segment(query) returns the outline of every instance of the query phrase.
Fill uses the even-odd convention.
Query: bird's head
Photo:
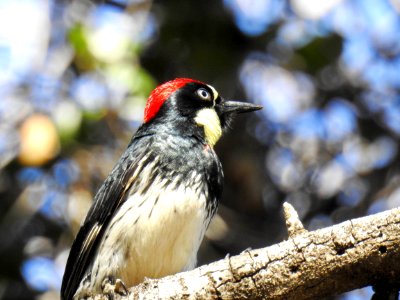
[[[212,86],[196,80],[185,78],[178,78],[167,82],[159,86],[150,94],[145,108],[144,117],[144,123],[149,125],[153,123],[158,124],[176,124],[190,131],[192,129],[201,132],[205,140],[210,146],[214,146],[221,136],[223,131],[228,127],[234,115],[240,113],[249,112],[261,109],[261,106],[256,105],[244,102],[232,101],[225,101]]]

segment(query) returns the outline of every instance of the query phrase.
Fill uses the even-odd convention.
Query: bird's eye
[[[201,88],[196,91],[198,92],[196,92],[199,97],[204,100],[211,100],[211,96],[209,92],[205,89],[203,88]]]

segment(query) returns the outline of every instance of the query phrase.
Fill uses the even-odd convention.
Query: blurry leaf
[[[54,110],[53,117],[62,143],[67,143],[74,139],[78,132],[80,128],[82,120],[82,111],[71,101],[64,101],[60,102]]]
[[[81,24],[77,24],[72,27],[68,34],[68,38],[72,46],[75,50],[75,63],[78,68],[82,71],[92,70],[97,64],[96,60],[89,50],[87,39],[87,35],[86,28]]]
[[[316,38],[302,48],[297,51],[303,58],[306,62],[307,67],[309,72],[315,74],[319,70],[336,60],[340,56],[342,49],[342,39],[339,35],[333,34],[326,37],[320,38]]]
[[[156,85],[156,83],[153,77],[146,70],[135,64],[127,64],[125,61],[120,63],[111,65],[106,69],[109,76],[117,84],[121,84],[126,86],[131,93],[137,95],[147,97]]]
[[[152,76],[146,69],[139,67],[137,70],[136,82],[134,86],[133,87],[133,91],[138,93],[147,97],[155,87],[156,83],[153,77]]]
[[[85,120],[97,121],[101,119],[106,115],[107,111],[106,109],[100,109],[102,110],[94,111],[82,111],[82,115]]]

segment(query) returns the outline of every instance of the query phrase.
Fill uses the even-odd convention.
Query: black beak
[[[250,103],[237,101],[224,101],[222,100],[219,104],[215,105],[215,108],[218,115],[220,119],[221,125],[224,130],[229,127],[233,119],[234,115],[241,113],[243,113],[250,112],[262,109],[264,107]]]
[[[217,106],[219,106],[219,110],[222,115],[235,113],[236,114],[250,112],[262,109],[264,107],[250,103],[245,102],[233,101],[223,101]]]

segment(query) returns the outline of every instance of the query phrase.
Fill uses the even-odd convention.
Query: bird
[[[176,273],[193,269],[197,261],[197,253],[205,232],[217,210],[223,188],[223,169],[214,149],[215,144],[229,127],[235,115],[258,110],[263,107],[250,103],[223,99],[212,86],[197,80],[186,78],[176,78],[160,85],[153,90],[148,98],[144,111],[144,121],[133,136],[123,154],[99,189],[72,245],[66,265],[61,288],[61,300],[79,299],[102,292],[106,283],[112,284],[117,292],[126,293],[128,287],[138,284],[146,278],[159,278]]]

